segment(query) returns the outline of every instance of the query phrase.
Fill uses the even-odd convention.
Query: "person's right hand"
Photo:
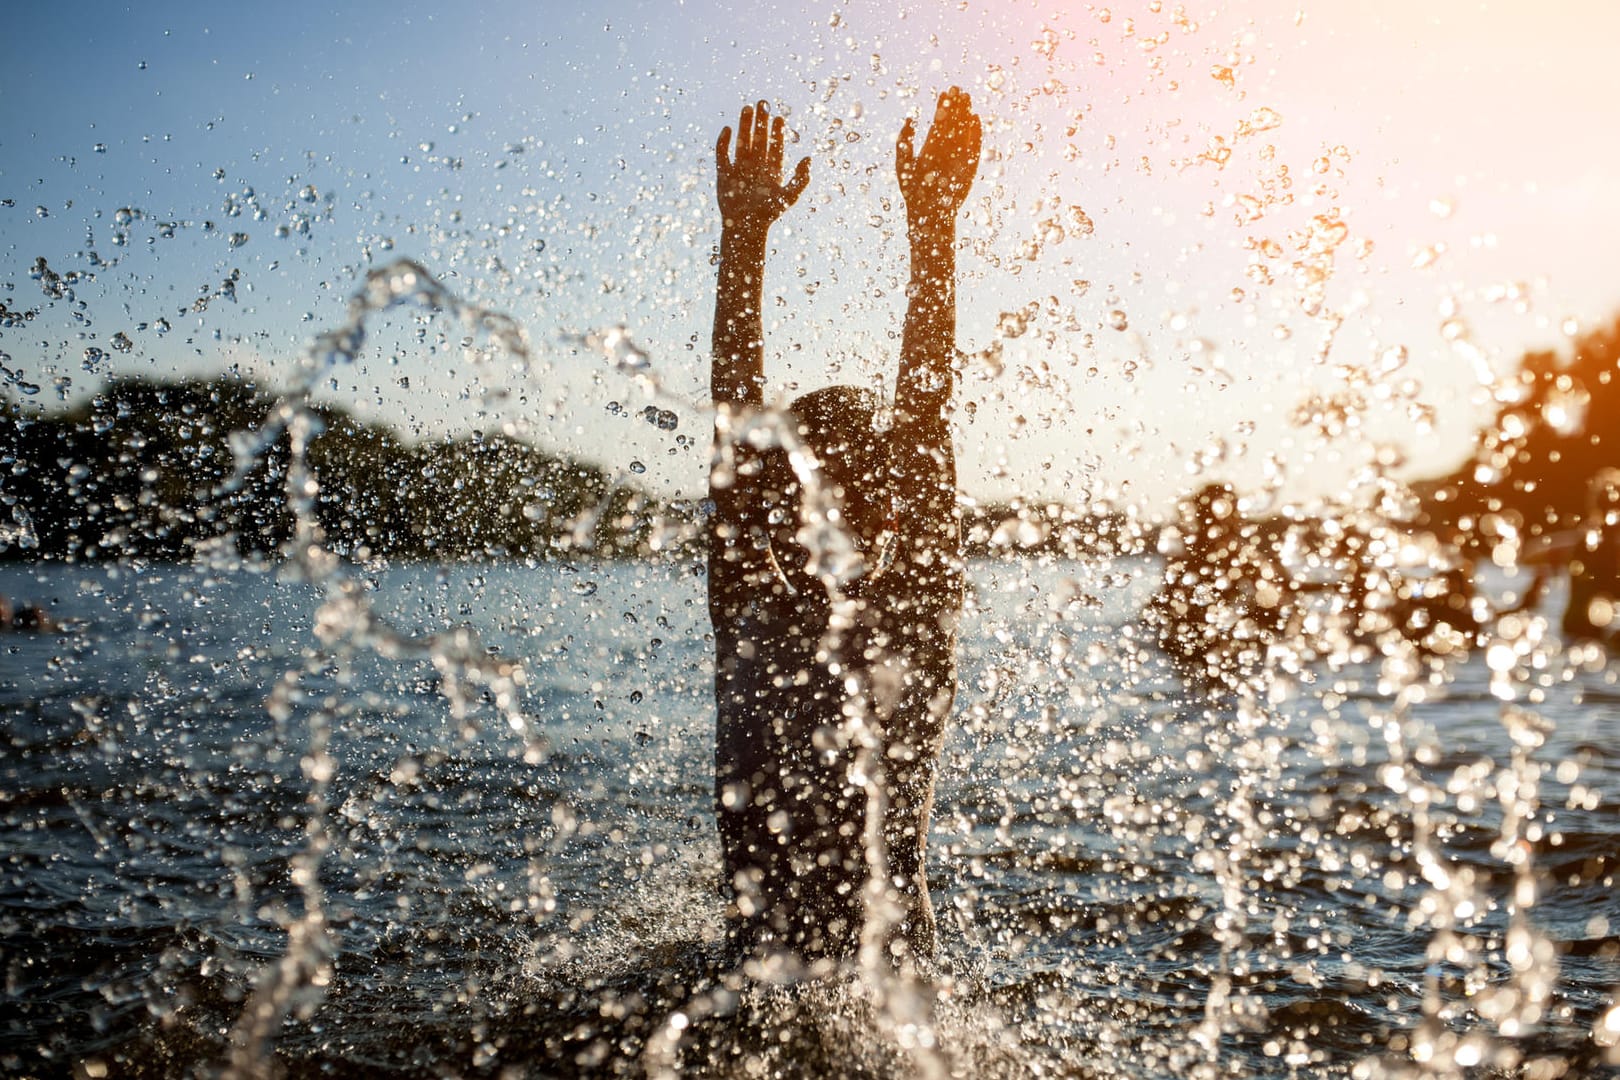
[[[952,226],[976,174],[981,150],[982,122],[972,110],[969,94],[954,86],[939,97],[933,122],[920,153],[913,149],[914,123],[908,119],[903,126],[896,148],[896,170],[911,229],[939,229]]]
[[[730,155],[731,127],[724,128],[719,137],[716,149],[718,179],[717,191],[724,229],[745,236],[763,237],[773,222],[799,198],[809,182],[810,160],[807,156],[799,162],[791,179],[785,184],[781,182],[785,134],[784,119],[769,116],[767,103],[761,100],[756,106],[743,106],[738,125],[735,158]]]

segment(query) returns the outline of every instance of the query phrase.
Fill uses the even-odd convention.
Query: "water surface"
[[[1451,665],[1423,699],[1399,714],[1375,667],[1304,667],[1257,704],[1190,693],[1133,621],[1158,572],[1147,559],[1102,566],[1007,561],[976,563],[956,727],[947,749],[935,819],[932,876],[945,942],[940,972],[919,985],[793,984],[717,968],[720,919],[710,790],[713,716],[703,577],[689,563],[421,564],[377,569],[359,578],[376,608],[412,634],[470,625],[486,655],[522,661],[529,679],[522,705],[542,741],[524,740],[474,686],[459,717],[433,664],[321,645],[314,588],[246,567],[5,565],[4,593],[50,606],[64,633],[0,637],[0,923],[7,976],[0,1056],[8,1073],[210,1074],[225,1066],[254,982],[286,953],[308,905],[295,872],[314,835],[330,970],[295,991],[273,1052],[292,1075],[377,1069],[414,1075],[641,1074],[666,1064],[687,1075],[899,1075],[1325,1076],[1430,1058],[1432,1073],[1484,1074],[1473,1060],[1565,1062],[1568,1076],[1610,1072],[1591,1036],[1620,976],[1613,875],[1620,843],[1620,691],[1612,671],[1551,667],[1522,686],[1546,732],[1517,756],[1482,657]],[[306,760],[317,735],[330,735],[331,787],[316,804]],[[1533,1024],[1503,1027],[1552,978]]]

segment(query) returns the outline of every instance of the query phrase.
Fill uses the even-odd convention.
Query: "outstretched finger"
[[[781,117],[775,117],[771,127],[767,163],[768,176],[774,181],[781,175],[784,153],[785,129],[785,120]]]
[[[741,110],[736,136],[736,163],[740,164],[750,153],[753,134],[754,118],[753,105],[744,105]]]
[[[970,128],[978,124],[978,118],[972,111],[970,96],[958,87],[952,87],[948,95],[949,99],[948,111],[953,134],[957,139],[966,140],[970,137]]]
[[[754,111],[754,123],[753,140],[751,149],[757,159],[767,159],[769,152],[769,133],[771,120],[768,103],[761,99],[756,105]]]
[[[793,176],[783,191],[783,196],[786,206],[791,207],[797,200],[806,188],[810,179],[810,157],[804,157],[797,165]]]
[[[976,148],[982,132],[981,124],[978,116],[972,112],[965,94],[955,94],[948,111],[936,125],[941,134],[942,144],[951,148],[952,155],[964,159],[976,153]]]
[[[721,174],[726,173],[733,165],[729,159],[729,148],[732,131],[733,130],[728,126],[723,128],[718,138],[716,146],[716,160],[718,169]]]
[[[903,125],[896,146],[896,164],[897,174],[903,177],[908,176],[914,167],[915,159],[914,139],[915,129],[913,119],[907,118]]]
[[[982,122],[976,114],[968,113],[965,122],[966,129],[965,136],[966,151],[965,155],[972,169],[976,169],[981,155],[983,132]]]

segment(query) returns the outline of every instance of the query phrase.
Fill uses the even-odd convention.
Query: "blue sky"
[[[712,139],[745,99],[765,95],[787,114],[813,164],[812,186],[779,231],[770,271],[770,374],[784,393],[832,381],[891,382],[904,272],[891,163],[893,132],[951,82],[969,89],[987,120],[986,159],[963,228],[961,447],[969,492],[1160,501],[1209,473],[1294,495],[1338,488],[1374,459],[1439,469],[1457,459],[1500,374],[1521,354],[1620,310],[1620,271],[1611,255],[1620,169],[1605,43],[1620,38],[1620,10],[1609,4],[1249,2],[1183,5],[1142,3],[787,4],[747,17],[720,3],[424,5],[25,5],[9,15],[0,78],[0,301],[37,317],[0,333],[5,363],[52,398],[82,394],[114,370],[167,374],[232,368],[275,383],[288,377],[311,335],[336,324],[365,269],[403,255],[419,260],[463,298],[512,315],[528,330],[536,364],[521,374],[450,321],[403,310],[379,323],[361,363],[330,373],[329,394],[356,409],[435,436],[489,425],[596,458],[673,491],[702,485],[706,345],[712,301]],[[640,422],[645,388],[571,343],[573,334],[622,323],[646,350],[682,425],[674,434]],[[29,272],[41,256],[55,272],[91,274],[54,299]]]

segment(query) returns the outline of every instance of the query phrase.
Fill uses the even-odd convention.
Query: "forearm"
[[[949,597],[955,572],[952,566],[959,543],[956,465],[947,412],[952,397],[956,323],[955,228],[913,229],[911,235],[911,273],[895,405],[895,467],[899,505],[900,554],[915,563],[909,572],[923,594]]]
[[[723,231],[712,342],[711,375],[711,396],[717,408],[728,406],[755,407],[763,406],[763,285],[766,239],[763,234],[756,237],[728,228]]]
[[[732,602],[746,593],[747,579],[764,565],[765,538],[757,489],[758,456],[739,444],[731,427],[738,412],[763,406],[763,341],[762,306],[765,244],[727,228],[723,231],[712,339],[711,394],[716,412],[709,492],[715,509],[709,524],[709,558],[711,602]]]
[[[945,430],[945,411],[951,399],[956,329],[956,233],[953,225],[929,229],[913,228],[910,235],[911,269],[896,395],[897,421],[904,426],[918,429],[920,435],[942,437]]]

